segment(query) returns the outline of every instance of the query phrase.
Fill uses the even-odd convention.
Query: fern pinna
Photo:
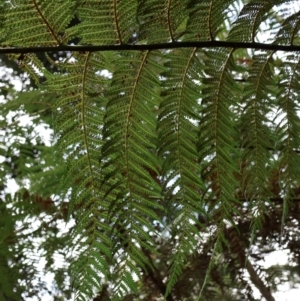
[[[121,300],[127,296],[137,296],[145,277],[150,277],[161,297],[171,300],[177,294],[176,284],[182,281],[182,272],[190,273],[186,264],[193,255],[208,273],[194,289],[194,296],[201,294],[214,300],[218,294],[210,295],[213,282],[225,286],[231,283],[229,279],[220,280],[226,273],[213,265],[226,257],[231,267],[226,249],[230,248],[245,259],[266,221],[269,211],[276,216],[274,198],[282,199],[281,232],[293,204],[294,190],[299,180],[299,157],[295,151],[299,146],[299,117],[296,112],[299,108],[299,53],[295,51],[285,55],[277,54],[276,45],[299,45],[299,12],[292,9],[293,1],[277,1],[251,0],[247,2],[231,0],[210,1],[178,0],[169,1],[147,0],[89,0],[61,1],[47,0],[5,1],[1,3],[3,19],[0,35],[1,47],[34,47],[53,46],[53,51],[58,51],[61,47],[73,45],[75,50],[58,59],[50,53],[43,55],[48,61],[47,67],[38,55],[23,51],[24,55],[10,55],[33,77],[40,88],[58,94],[54,109],[58,151],[66,161],[64,177],[61,181],[61,197],[69,198],[69,218],[77,222],[73,233],[74,259],[70,272],[78,301],[91,299],[99,292],[106,291],[113,300]],[[221,41],[236,42],[236,47],[187,47],[178,48],[178,42]],[[244,50],[242,42],[257,44],[263,27],[274,50]],[[169,42],[169,49],[162,49],[138,51],[134,48],[123,51],[117,47],[124,45],[152,45]],[[246,216],[250,219],[245,250],[241,251],[242,244],[234,244]],[[76,46],[91,46],[111,45],[114,51],[100,52],[90,50],[76,51]],[[168,268],[168,274],[160,275],[155,257],[163,255]],[[274,168],[278,168],[277,184],[280,188],[274,191]],[[235,274],[237,287],[244,285],[243,279]],[[210,255],[205,259],[198,254],[205,250]],[[163,252],[161,245],[168,245],[168,253]],[[246,263],[239,260],[239,268],[244,268]],[[155,283],[155,275],[164,279]]]

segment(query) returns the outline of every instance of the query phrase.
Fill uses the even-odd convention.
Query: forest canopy
[[[147,300],[265,300],[274,301],[283,284],[299,289],[300,277],[300,120],[299,116],[300,66],[300,1],[284,0],[202,0],[42,0],[0,0],[0,189],[0,301],[41,300],[47,295],[52,300]],[[278,251],[287,260],[267,266],[262,262],[271,254]],[[19,187],[16,192],[11,190],[12,185]]]

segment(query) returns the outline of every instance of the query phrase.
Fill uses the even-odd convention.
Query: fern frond
[[[221,27],[228,18],[230,10],[231,5],[234,4],[235,0],[217,1],[208,0],[200,1],[190,0],[187,9],[189,12],[189,17],[187,23],[186,29],[186,33],[184,39],[190,41],[203,41],[214,40],[218,35],[220,33]]]
[[[238,218],[241,214],[238,209],[240,205],[235,193],[239,185],[237,179],[238,171],[236,165],[236,161],[239,156],[238,152],[235,110],[239,107],[241,92],[240,88],[234,79],[235,72],[239,69],[235,62],[234,49],[213,49],[204,52],[205,56],[204,63],[205,61],[202,95],[199,128],[198,148],[200,160],[202,167],[202,176],[207,188],[203,193],[206,200],[205,204],[213,222],[217,227],[216,247],[220,247],[220,242],[227,243],[222,229],[225,229],[225,223],[230,223],[234,228]],[[201,292],[203,290],[214,262],[210,262],[209,266]]]
[[[43,79],[43,76],[46,76],[50,74],[45,68],[42,62],[37,56],[37,55],[32,53],[28,53],[28,54],[17,55],[13,54],[8,57],[12,60],[17,60],[19,65],[22,70],[28,73],[30,77],[34,80],[37,86],[39,86]]]
[[[152,0],[143,0],[139,2],[138,9],[137,13],[140,27],[139,26],[138,38],[143,41],[147,41],[149,43],[165,42],[172,41],[176,41],[181,36],[184,31],[184,25],[182,28],[179,26],[185,22],[188,17],[186,7],[189,1],[185,0],[166,1]]]
[[[91,0],[85,1],[81,0],[76,10],[76,14],[80,21],[78,24],[66,30],[66,37],[69,41],[74,38],[80,38],[80,44],[87,44],[99,45],[104,44],[119,44],[128,43],[137,30],[136,17],[136,9],[137,5],[135,0],[122,1],[112,0],[114,1],[106,0],[100,2],[97,0]]]
[[[145,216],[141,216],[141,212],[145,212],[142,207],[139,213],[136,209],[132,214],[132,208],[129,207],[126,211],[119,214],[119,220],[115,222],[118,223],[117,227],[120,226],[117,230],[115,236],[116,246],[117,252],[115,252],[113,269],[112,273],[114,277],[113,282],[112,300],[119,300],[127,294],[130,293],[138,294],[137,287],[137,280],[132,278],[137,278],[140,282],[142,275],[142,269],[145,273],[148,268],[153,269],[147,257],[147,252],[155,250],[155,245],[151,236],[150,233],[156,233],[156,231],[152,225],[147,225],[152,222]],[[127,220],[123,219],[127,216]]]
[[[160,108],[160,113],[158,117],[159,146],[159,153],[164,161],[162,170],[165,192],[166,208],[168,205],[168,200],[174,200],[170,208],[166,209],[173,212],[172,220],[179,220],[171,224],[173,229],[179,228],[179,238],[174,240],[174,252],[171,257],[170,262],[170,276],[167,289],[168,294],[181,273],[185,259],[194,248],[196,244],[197,230],[198,223],[195,217],[199,212],[203,213],[204,209],[203,204],[201,199],[203,184],[200,178],[201,174],[196,145],[198,128],[197,127],[199,107],[198,103],[200,96],[199,74],[198,72],[202,67],[200,61],[197,56],[197,49],[187,49],[185,50],[177,50],[168,55],[168,60],[165,65],[169,69],[162,74],[165,79]]]
[[[250,2],[244,5],[237,19],[234,23],[234,25],[230,31],[228,38],[230,40],[244,42],[255,42],[255,38],[257,37],[258,30],[261,23],[267,19],[268,14],[272,8],[276,6],[286,2],[287,1],[281,0],[268,1],[260,0],[251,0]]]
[[[253,230],[260,228],[264,214],[267,213],[266,203],[268,199],[272,195],[268,188],[268,180],[270,177],[270,169],[272,157],[271,149],[275,149],[274,140],[274,127],[273,123],[274,101],[276,90],[274,84],[272,61],[273,63],[273,52],[261,52],[253,57],[253,63],[249,71],[249,75],[243,91],[243,101],[242,99],[243,112],[241,117],[242,125],[241,129],[242,145],[242,160],[244,164],[241,171],[243,180],[242,188],[245,198],[251,200],[250,204],[253,215]]]
[[[105,89],[108,85],[109,79],[100,73],[108,67],[105,56],[100,54],[82,53],[73,55],[71,62],[62,63],[61,68],[65,70],[65,75],[49,77],[46,83],[47,88],[61,93],[61,97],[57,101],[55,107],[59,116],[57,122],[58,144],[64,152],[63,156],[67,156],[68,167],[62,184],[71,187],[71,197],[69,212],[77,221],[76,229],[73,235],[75,243],[75,251],[79,253],[78,262],[74,262],[72,275],[75,287],[78,291],[78,300],[84,300],[88,297],[92,297],[95,291],[101,289],[101,279],[108,277],[109,271],[107,267],[110,257],[111,242],[107,234],[109,230],[107,225],[108,205],[103,198],[105,191],[101,190],[101,166],[99,162],[101,148],[103,144],[102,123],[106,101],[103,95]],[[72,214],[75,207],[77,212]]]
[[[215,251],[209,264],[204,283],[212,283],[209,273],[213,272],[217,254],[226,243],[225,235],[228,224],[239,229],[238,223],[252,223],[252,244],[270,208],[272,169],[278,171],[276,175],[284,201],[282,223],[287,214],[291,199],[300,180],[299,157],[294,151],[300,147],[299,92],[299,53],[278,57],[276,52],[255,51],[253,56],[246,51],[220,47],[207,49],[187,48],[178,49],[181,41],[212,41],[223,40],[253,43],[259,38],[259,30],[269,21],[268,28],[278,30],[274,37],[274,44],[292,45],[299,42],[300,12],[286,14],[284,10],[275,10],[287,0],[251,0],[239,11],[244,2],[233,0],[163,0],[79,0],[73,1],[3,0],[0,5],[0,34],[2,47],[53,46],[72,44],[89,46],[110,44],[114,46],[140,42],[146,47],[163,47],[150,44],[172,42],[169,50],[151,51],[120,51],[103,53],[83,51],[76,53],[67,52],[58,62],[49,55],[39,56],[28,53],[11,56],[40,86],[58,94],[55,106],[58,146],[67,165],[61,187],[66,197],[70,198],[69,217],[75,219],[76,225],[72,233],[75,259],[70,274],[79,300],[92,299],[107,281],[112,300],[119,300],[137,291],[137,283],[143,283],[144,275],[156,267],[149,255],[165,249],[156,246],[157,229],[165,224],[166,244],[169,251],[166,261],[170,272],[162,276],[168,280],[167,288],[161,280],[159,294],[170,295],[191,257],[204,241],[207,246],[215,239]],[[221,295],[213,284],[206,293],[216,299]],[[239,16],[233,24],[232,9]],[[248,205],[247,209],[240,202],[241,198]],[[272,23],[278,17],[278,26]],[[212,239],[211,231],[217,235]]]
[[[298,101],[299,78],[299,71],[300,58],[298,52],[287,56],[279,61],[279,67],[285,66],[280,71],[280,80],[278,84],[279,89],[276,98],[276,103],[280,109],[276,115],[278,124],[276,128],[280,146],[279,164],[280,166],[280,185],[285,197],[284,198],[282,221],[282,229],[291,204],[289,199],[294,195],[293,188],[298,184],[296,179],[300,179],[299,157],[294,150],[299,148],[300,144],[300,139],[298,134],[300,129],[299,117],[297,113],[299,109]],[[300,24],[300,14],[299,12],[292,15],[284,21],[279,31],[278,32],[274,43],[293,44],[297,36]]]
[[[133,272],[136,276],[141,277],[139,267],[149,264],[147,259],[143,252],[143,248],[154,250],[154,243],[149,234],[145,240],[145,229],[156,232],[152,225],[153,220],[159,220],[158,212],[162,209],[157,200],[161,199],[161,188],[159,181],[161,169],[156,152],[156,118],[159,102],[159,80],[157,74],[161,69],[159,63],[160,57],[159,53],[151,52],[132,53],[128,52],[121,54],[115,63],[118,67],[113,74],[112,84],[107,94],[108,102],[105,114],[103,134],[104,144],[102,148],[101,159],[103,166],[102,172],[104,176],[102,186],[110,186],[106,193],[105,198],[111,200],[110,210],[115,230],[114,235],[117,242],[121,240],[117,230],[120,222],[126,234],[126,239],[121,244],[125,250],[121,261],[117,262],[114,274],[120,277],[113,289],[115,296],[120,296],[129,290],[136,289],[129,273]]]
[[[166,290],[165,297],[171,293],[172,289],[178,280],[182,272],[187,261],[187,258],[193,254],[201,239],[199,232],[199,223],[196,217],[195,209],[190,207],[182,202],[183,209],[178,212],[178,216],[171,226],[174,230],[172,234],[173,242],[173,246],[168,264],[169,266],[169,275],[168,282]]]
[[[5,22],[4,31],[5,41],[5,45],[18,46],[56,46],[62,43],[62,34],[73,17],[73,12],[76,1],[61,1],[55,2],[51,0],[39,1],[35,0],[31,1],[27,0],[22,1],[6,2],[4,9],[5,18],[10,22]]]
[[[299,155],[295,151],[295,149],[299,149],[300,143],[299,131],[300,129],[300,119],[297,113],[299,110],[299,99],[298,92],[300,87],[299,83],[300,77],[299,71],[300,59],[299,54],[294,54],[287,57],[284,63],[285,67],[281,71],[281,78],[278,84],[279,87],[277,97],[276,97],[278,106],[279,106],[277,131],[279,139],[280,151],[279,159],[280,165],[280,185],[285,197],[283,216],[285,219],[289,206],[289,198],[294,195],[293,189],[298,185],[298,179],[300,179],[300,171],[299,167],[300,161]]]
[[[73,234],[73,241],[75,256],[78,258],[72,263],[70,271],[71,279],[77,295],[76,298],[79,300],[86,300],[86,298],[93,298],[103,285],[103,280],[108,278],[110,273],[109,266],[111,259],[111,241],[107,234],[110,232],[109,225],[107,225],[107,211],[99,209],[100,205],[104,207],[103,202],[95,202],[88,207],[85,205],[83,209],[79,210],[76,217],[79,221]]]
[[[293,14],[287,18],[285,20],[279,30],[276,36],[274,43],[278,44],[291,45],[299,44],[299,39],[300,19],[300,12],[296,12],[298,13]]]
[[[234,222],[231,218],[237,200],[235,199],[234,192],[238,185],[235,175],[238,171],[235,165],[235,160],[237,156],[237,147],[236,143],[237,131],[236,133],[234,110],[238,105],[241,92],[233,76],[236,67],[233,54],[233,49],[224,50],[218,49],[204,52],[207,57],[205,70],[206,78],[203,79],[203,94],[199,136],[198,148],[200,154],[200,158],[203,163],[203,176],[208,185],[207,196],[211,201],[209,210],[220,210],[221,216],[234,224]]]

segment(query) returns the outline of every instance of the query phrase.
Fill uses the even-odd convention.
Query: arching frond
[[[287,1],[282,0],[269,1],[259,0],[253,0],[246,4],[245,4],[241,11],[230,32],[228,37],[230,40],[243,41],[252,41],[252,42],[256,41],[256,37],[258,32],[259,27],[263,21],[265,21],[271,9]]]

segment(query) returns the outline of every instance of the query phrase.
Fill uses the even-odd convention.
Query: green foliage
[[[30,203],[20,209],[24,216],[38,216],[55,214],[55,221],[73,220],[76,224],[71,232],[72,260],[69,274],[78,300],[90,300],[97,295],[110,296],[111,300],[125,300],[129,298],[150,298],[147,282],[149,276],[159,297],[168,300],[196,300],[197,296],[212,300],[235,300],[252,294],[240,272],[247,267],[253,283],[256,276],[246,260],[254,245],[262,247],[266,229],[285,240],[285,228],[291,227],[294,203],[300,178],[299,53],[282,54],[275,50],[249,50],[234,48],[197,48],[172,48],[172,42],[211,41],[258,42],[263,29],[272,45],[299,45],[300,14],[291,10],[296,1],[249,0],[246,4],[232,0],[208,1],[180,0],[168,1],[148,0],[4,1],[0,1],[0,47],[28,47],[78,45],[116,45],[115,52],[72,51],[60,55],[28,53],[10,55],[40,88],[17,94],[7,82],[0,87],[4,97],[3,114],[9,115],[10,110],[31,116],[34,125],[47,124],[56,131],[52,146],[46,146],[41,138],[33,139],[34,126],[26,131],[6,118],[1,119],[2,132],[21,137],[17,142],[3,140],[0,150],[4,160],[2,185],[5,190],[5,175],[12,174],[21,186],[29,186],[30,193],[22,191],[11,201],[3,201],[4,212],[16,220],[18,215],[7,204],[19,205],[24,200]],[[120,51],[117,45],[168,43],[171,49],[136,51]],[[15,284],[9,278],[4,288],[0,287],[0,292],[13,299],[9,294]],[[48,252],[57,248],[69,237],[66,233],[61,240],[49,243]],[[4,244],[0,254],[9,259],[15,254]],[[190,296],[177,290],[180,283],[189,288]],[[2,260],[0,268],[7,269],[8,260]],[[233,292],[241,288],[245,291],[243,296]],[[276,218],[271,226],[268,222],[271,214]],[[192,287],[183,277],[194,280]],[[61,251],[67,258],[68,246]],[[299,250],[295,247],[291,253],[296,255]],[[5,229],[15,225],[1,224]],[[63,287],[63,282],[58,279],[57,284]],[[202,274],[195,272],[200,267]]]

